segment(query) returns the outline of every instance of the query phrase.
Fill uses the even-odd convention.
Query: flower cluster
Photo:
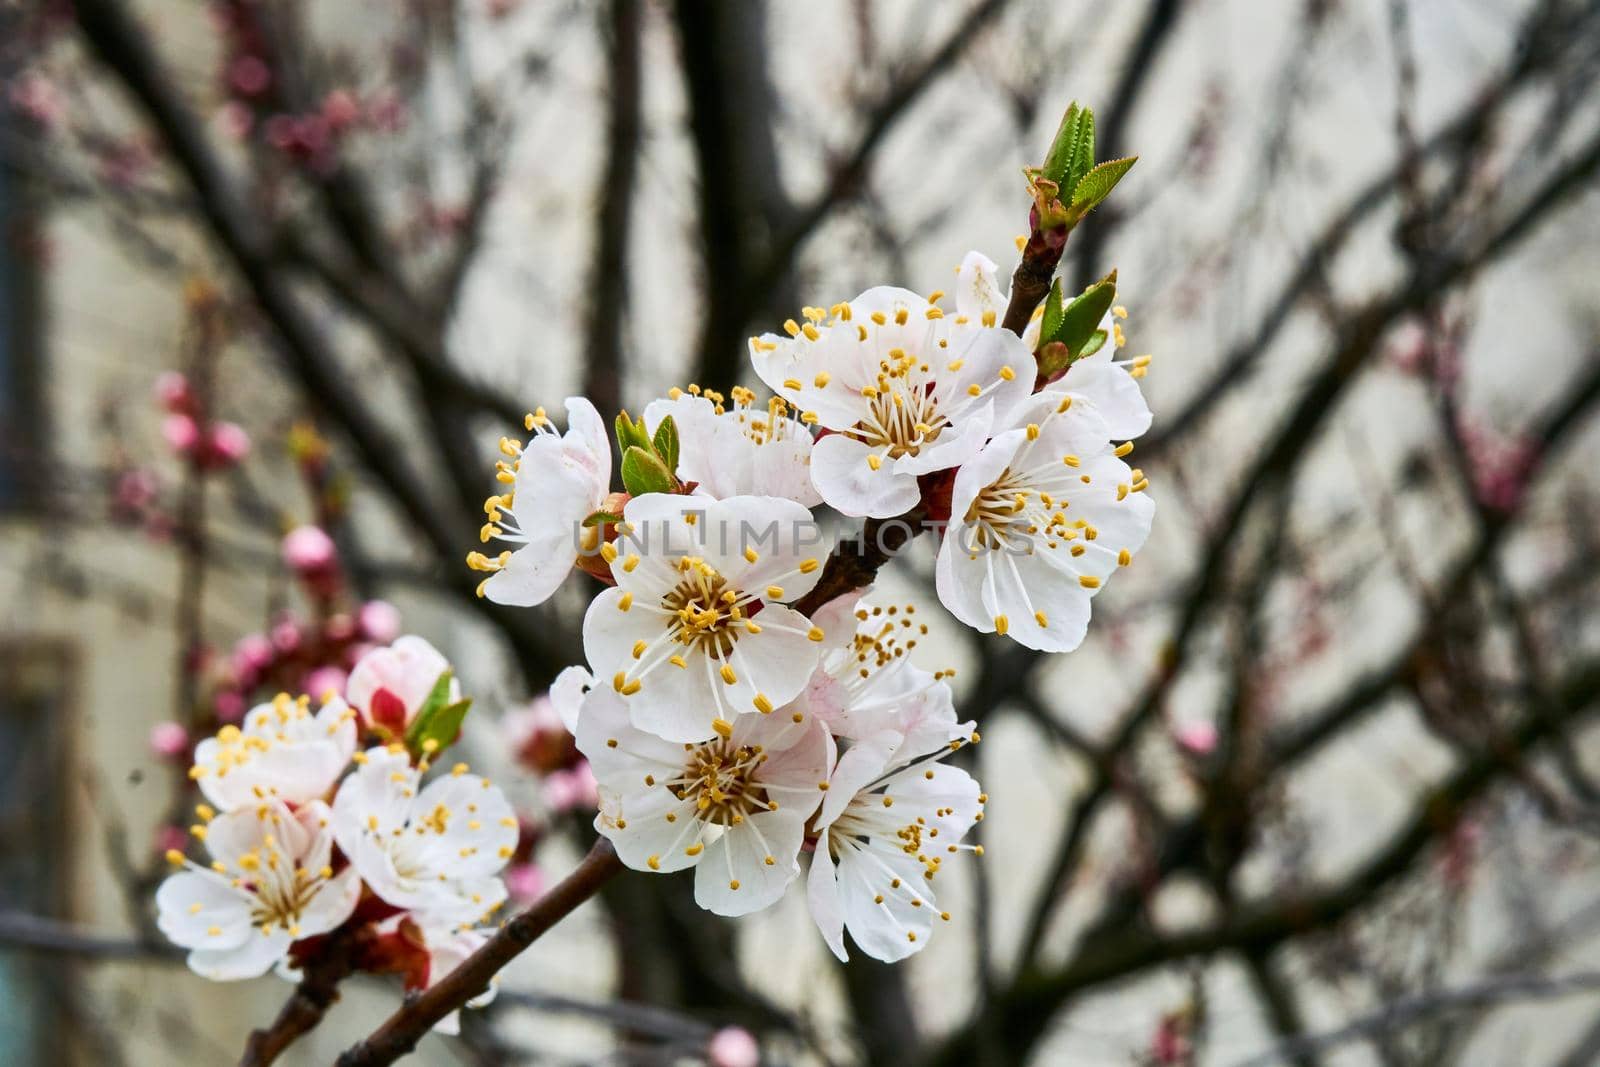
[[[845,931],[870,956],[895,961],[920,949],[945,913],[936,905],[935,878],[984,811],[978,782],[947,758],[979,738],[972,722],[959,722],[947,676],[917,667],[910,654],[927,628],[913,606],[887,606],[824,580],[831,554],[815,510],[822,504],[847,517],[928,524],[938,531],[937,594],[949,613],[968,626],[1043,651],[1070,651],[1084,640],[1092,598],[1144,543],[1154,514],[1144,475],[1124,461],[1151,418],[1138,384],[1148,358],[1118,358],[1125,341],[1111,278],[1067,304],[1056,291],[1020,336],[1000,325],[1007,302],[990,259],[972,252],[959,267],[954,303],[880,286],[749,341],[754,371],[776,394],[764,401],[742,387],[726,396],[691,385],[614,422],[623,488],[612,487],[612,435],[587,399],[568,399],[563,433],[541,408],[526,419],[531,440],[502,439],[497,493],[486,500],[482,542],[501,542],[498,553],[472,552],[467,563],[485,576],[479,595],[520,607],[548,600],[576,568],[605,583],[583,619],[586,667],[569,668],[550,696],[598,785],[597,826],[628,867],[658,873],[694,868],[696,901],[718,915],[742,915],[774,904],[807,865],[805,897],[830,949],[845,958]]]
[[[365,655],[350,673],[344,696],[330,692],[315,710],[309,698],[281,694],[195,746],[190,773],[204,799],[190,833],[209,852],[209,863],[196,862],[175,848],[167,857],[180,868],[157,891],[160,929],[188,951],[191,969],[216,981],[251,978],[276,968],[288,977],[331,935],[345,934],[357,969],[404,975],[409,989],[431,986],[473,952],[487,936],[480,931],[509,897],[501,872],[517,851],[520,824],[503,792],[460,762],[429,775],[438,756],[455,740],[469,706],[446,660],[422,638],[407,636]]]

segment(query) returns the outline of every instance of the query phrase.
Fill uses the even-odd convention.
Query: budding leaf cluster
[[[415,754],[434,754],[450,746],[459,736],[462,724],[471,705],[471,699],[462,699],[452,703],[450,697],[453,672],[447,670],[441,674],[406,732],[405,742],[408,750]]]
[[[1047,298],[1041,322],[1038,356],[1041,376],[1048,381],[1060,375],[1074,362],[1093,354],[1107,341],[1106,331],[1099,326],[1115,301],[1117,273],[1113,270],[1109,275],[1090,286],[1069,302],[1064,302],[1061,279],[1056,279]]]
[[[1095,121],[1093,111],[1072,103],[1063,117],[1042,166],[1028,170],[1038,213],[1038,229],[1043,230],[1071,229],[1095,207],[1105,200],[1138,158],[1128,157],[1095,163]]]
[[[623,411],[615,421],[616,436],[621,454],[621,476],[626,490],[632,497],[650,493],[681,493],[683,488],[674,473],[679,459],[679,436],[673,417],[663,418],[652,438],[643,419],[635,420]],[[586,525],[617,521],[617,518],[598,518],[602,513],[597,512],[586,521]]]

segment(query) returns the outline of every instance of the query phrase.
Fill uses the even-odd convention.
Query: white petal
[[[854,742],[840,758],[831,779],[815,824],[818,832],[830,826],[856,798],[857,794],[881,775],[890,764],[903,740],[903,735],[892,731],[885,731]]]
[[[566,527],[535,530],[527,543],[515,549],[504,567],[489,576],[483,587],[484,596],[494,603],[520,607],[535,606],[549,599],[573,570],[576,558],[571,530]]]
[[[517,843],[519,830],[513,809],[501,790],[476,774],[451,774],[434,778],[415,799],[414,810],[425,816],[437,812],[445,813],[444,832],[427,836],[433,868],[454,878],[483,878],[494,874],[504,867]]]
[[[302,937],[309,937],[328,932],[338,927],[352,914],[359,900],[362,884],[354,867],[347,867],[331,879],[319,887],[301,912],[299,924]]]
[[[581,666],[570,666],[562,671],[550,685],[548,696],[568,732],[576,735],[578,718],[587,690],[594,685],[594,678],[587,669]]]
[[[812,475],[822,499],[843,514],[855,517],[889,518],[900,515],[914,507],[921,497],[914,475],[898,473],[894,463],[887,459],[884,450],[869,448],[866,444],[840,434],[830,434],[817,439],[813,450]],[[880,466],[875,471],[868,461],[868,456],[875,454],[880,458]]]
[[[993,312],[997,323],[1004,317],[1008,299],[998,280],[996,263],[978,251],[968,251],[960,266],[955,294],[957,313],[981,324],[984,312]]]
[[[223,950],[238,947],[252,931],[249,896],[232,888],[227,879],[213,874],[191,870],[176,873],[165,880],[157,891],[158,926],[168,939],[181,947]]]
[[[807,878],[807,899],[810,911],[828,947],[841,962],[848,962],[848,956],[843,942],[844,916],[832,858],[826,841],[821,841],[813,854]]]
[[[187,960],[189,967],[199,975],[215,981],[231,981],[258,977],[266,973],[285,956],[293,938],[286,929],[280,925],[274,927],[270,934],[263,934],[258,928],[252,927],[248,936],[236,947],[223,950],[198,949],[191,952]]]
[[[1085,360],[1074,364],[1056,386],[1091,400],[1106,422],[1111,438],[1119,440],[1136,438],[1148,430],[1152,422],[1152,414],[1137,381],[1124,368],[1109,362],[1092,362]]]
[[[720,915],[731,917],[747,914],[768,907],[779,899],[798,872],[797,857],[804,837],[803,818],[786,811],[753,813],[742,824],[730,828],[715,842],[709,845],[696,870],[695,899],[701,907]]]
[[[846,847],[838,859],[839,881],[847,926],[853,940],[867,954],[886,962],[898,962],[925,947],[936,915],[935,906],[930,899],[919,892],[925,885],[920,864],[906,854],[878,849],[869,857],[862,848]],[[900,878],[901,886],[897,889],[892,886],[892,878]],[[922,899],[921,907],[911,905],[911,899]],[[882,903],[875,902],[878,895],[883,897]]]
[[[611,840],[624,864],[637,871],[671,872],[695,865],[705,854],[689,855],[686,850],[698,841],[704,830],[697,817],[693,801],[680,800],[664,786],[648,788],[641,785],[625,796],[602,791],[602,808],[595,822],[596,830]]]

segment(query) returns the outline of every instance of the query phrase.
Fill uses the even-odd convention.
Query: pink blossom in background
[[[169,759],[186,759],[190,748],[190,740],[188,732],[181,724],[173,721],[164,721],[153,725],[149,735],[149,743],[153,752],[159,756]]]
[[[16,111],[42,129],[51,130],[58,125],[64,113],[64,103],[60,92],[54,82],[34,71],[19,76],[11,85],[9,95],[11,103]]]
[[[555,771],[546,776],[542,788],[542,797],[546,805],[554,812],[584,811],[597,808],[599,804],[598,786],[591,767],[587,761],[581,761],[569,769]]]
[[[181,372],[169,370],[158,376],[154,385],[154,392],[157,402],[168,412],[178,414],[190,413],[193,402],[193,394],[186,376]]]
[[[1173,728],[1172,735],[1175,742],[1181,749],[1192,756],[1201,757],[1208,755],[1215,749],[1218,738],[1217,730],[1213,724],[1205,722],[1182,723]]]
[[[169,446],[178,454],[187,456],[193,452],[199,440],[199,430],[193,418],[186,414],[171,414],[162,421],[162,436]]]
[[[363,604],[358,611],[357,619],[359,630],[364,638],[376,644],[389,644],[399,636],[401,628],[401,618],[399,610],[389,602],[374,599]]]
[[[251,440],[246,431],[237,424],[223,421],[211,426],[208,453],[208,459],[211,465],[218,467],[234,466],[243,461],[248,455],[251,449]]]
[[[279,652],[285,654],[292,653],[298,649],[302,643],[303,635],[299,625],[292,620],[286,619],[277,623],[272,627],[270,636],[273,647]]]
[[[313,525],[302,525],[290,531],[285,537],[282,544],[282,556],[286,565],[297,574],[306,575],[323,572],[335,566],[337,559],[337,549],[331,537],[320,527]]]
[[[154,850],[157,855],[164,855],[174,850],[182,852],[188,844],[189,835],[185,827],[169,824],[160,826],[155,833],[154,843]]]
[[[257,633],[247,635],[236,642],[232,655],[234,673],[242,678],[253,677],[272,663],[276,654],[271,641],[264,635]]]
[[[321,115],[329,130],[336,134],[342,134],[357,124],[361,117],[361,105],[352,92],[343,88],[330,91],[325,97],[322,104]]]
[[[707,1049],[707,1060],[714,1067],[759,1067],[761,1058],[759,1044],[750,1032],[740,1027],[730,1026],[717,1031],[710,1040]]]
[[[334,666],[322,666],[313,670],[306,675],[301,687],[303,692],[310,695],[315,701],[321,702],[327,694],[342,694],[349,678],[344,670]]]
[[[213,700],[213,709],[218,719],[227,723],[236,723],[242,719],[246,708],[246,701],[244,695],[235,690],[223,690],[216,695]]]
[[[123,472],[118,476],[113,493],[113,510],[125,518],[135,517],[154,502],[157,491],[157,482],[152,472],[143,468],[133,468]]]
[[[544,887],[544,877],[538,866],[531,862],[514,864],[505,871],[505,879],[510,896],[522,905],[537,899],[542,894]]]
[[[227,102],[218,110],[217,119],[220,127],[225,136],[235,140],[243,140],[248,137],[255,124],[255,116],[247,105],[235,100]]]
[[[234,60],[228,69],[228,81],[233,90],[244,96],[254,96],[264,92],[270,86],[272,78],[271,72],[267,65],[258,55],[242,55]]]

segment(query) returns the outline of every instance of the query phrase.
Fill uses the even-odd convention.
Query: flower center
[[[864,387],[863,394],[868,402],[868,414],[847,432],[870,447],[886,447],[891,459],[918,455],[922,447],[932,443],[949,424],[949,419],[941,409],[931,381],[927,378],[928,366],[897,347],[890,351],[888,358],[881,360],[876,386]]]
[[[741,822],[752,810],[765,811],[773,807],[758,779],[757,770],[769,758],[761,745],[734,745],[726,739],[695,746],[680,776],[666,785],[681,800],[691,800],[696,804],[697,817],[705,822],[728,826]]]
[[[669,629],[674,640],[685,646],[699,649],[715,657],[728,657],[740,631],[739,625],[745,616],[744,605],[750,601],[728,587],[726,580],[713,568],[695,557],[684,557],[679,561],[680,581],[661,597],[662,607],[671,614]]]

